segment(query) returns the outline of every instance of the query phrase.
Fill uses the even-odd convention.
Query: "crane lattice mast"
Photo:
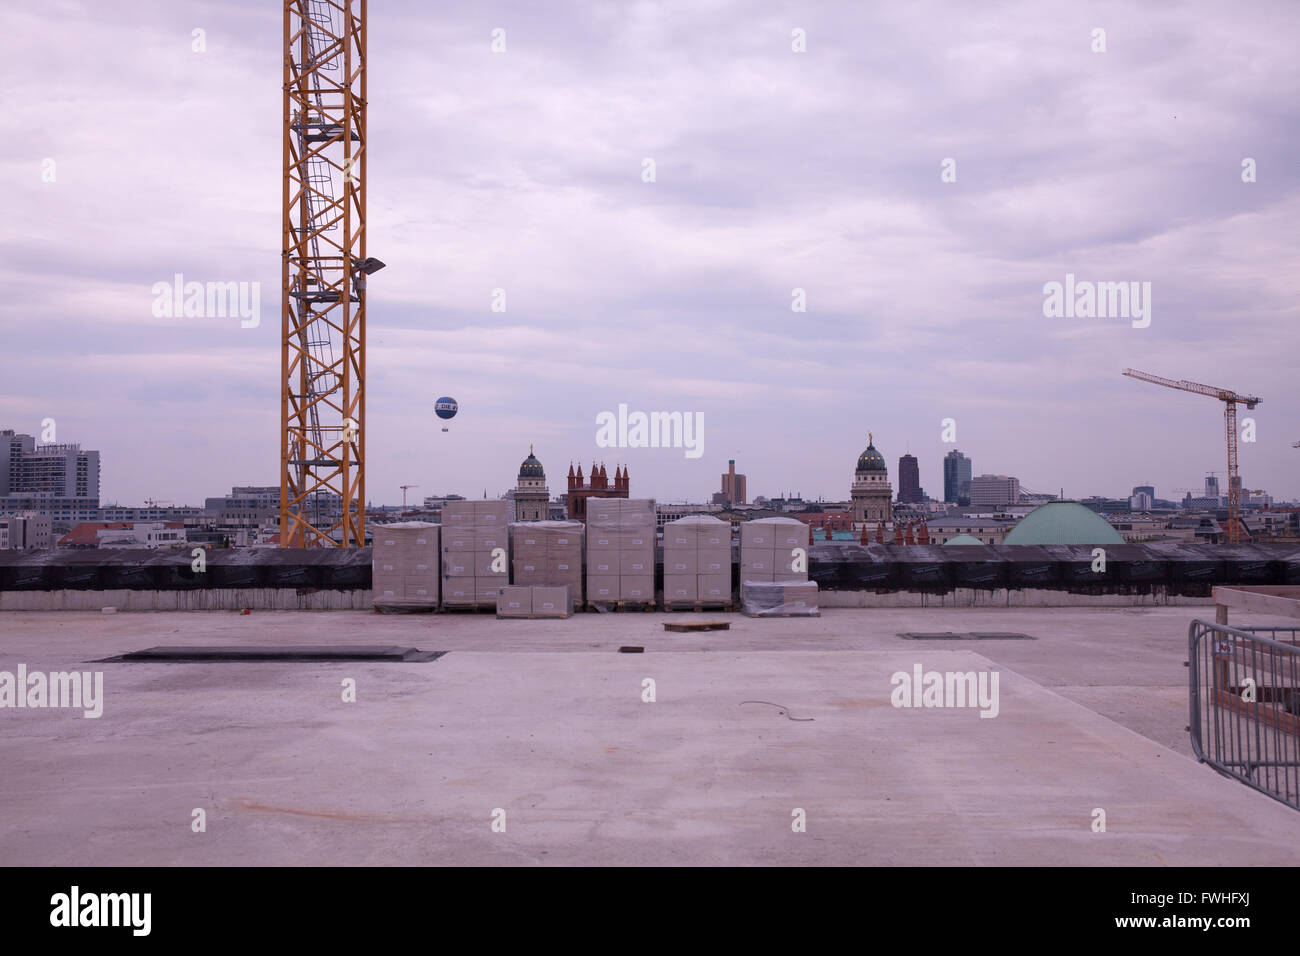
[[[281,545],[287,547],[364,546],[365,372],[365,276],[383,265],[366,257],[366,53],[365,0],[284,0],[284,64],[281,377]]]

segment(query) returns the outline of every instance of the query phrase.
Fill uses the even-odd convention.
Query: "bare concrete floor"
[[[819,619],[752,620],[738,615],[701,615],[732,622],[729,632],[664,633],[663,622],[693,619],[690,614],[579,615],[567,621],[502,621],[478,615],[392,616],[364,612],[156,613],[7,613],[0,616],[0,671],[104,670],[106,699],[101,719],[66,710],[0,709],[0,864],[863,864],[1152,865],[1300,863],[1300,814],[1187,758],[1186,630],[1190,620],[1212,609],[827,609]],[[416,664],[83,664],[156,644],[314,644],[390,643],[452,652],[435,662]],[[909,709],[890,706],[891,675],[920,663],[926,670],[999,672],[999,715],[985,720],[973,709]],[[897,631],[1020,631],[1036,641],[911,642]],[[190,829],[194,809],[206,812],[206,833]],[[356,703],[341,700],[346,677],[356,681]],[[790,829],[795,809],[806,813],[806,833]],[[1106,833],[1091,829],[1096,808],[1106,811]],[[655,702],[642,701],[646,678],[655,681]],[[629,643],[646,647],[643,655],[615,653]],[[495,811],[504,811],[505,833],[492,830]]]

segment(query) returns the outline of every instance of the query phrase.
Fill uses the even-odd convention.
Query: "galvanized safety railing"
[[[1189,627],[1190,734],[1193,751],[1203,763],[1293,807],[1300,810],[1300,645],[1300,628],[1253,627],[1234,628],[1197,619]]]

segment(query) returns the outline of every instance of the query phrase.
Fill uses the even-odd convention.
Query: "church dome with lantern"
[[[866,472],[887,472],[887,467],[884,458],[874,445],[872,436],[869,436],[869,444],[866,450],[859,456],[855,472],[859,474]]]
[[[530,448],[530,452],[528,456],[521,465],[519,471],[518,478],[544,478],[544,470],[542,465],[533,453],[532,445]]]

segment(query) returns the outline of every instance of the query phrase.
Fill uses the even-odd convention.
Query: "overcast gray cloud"
[[[1226,468],[1219,404],[1120,377],[1124,366],[1260,393],[1257,442],[1240,446],[1245,485],[1299,496],[1300,390],[1296,389],[1298,7],[1293,3],[756,3],[689,0],[659,3],[369,4],[369,251],[390,265],[369,284],[368,497],[395,503],[402,483],[472,494],[505,490],[532,442],[556,492],[571,459],[631,462],[634,494],[704,501],[732,456],[756,493],[844,497],[869,430],[891,465],[910,447],[928,492],[940,494],[940,421],[951,416],[976,472],[1016,474],[1029,489],[1118,495],[1151,481],[1163,496]],[[42,417],[56,418],[61,439],[102,449],[105,500],[196,503],[233,485],[278,481],[281,44],[279,3],[61,2],[5,6],[0,41],[0,176],[5,214],[0,242],[0,425],[38,434]],[[618,407],[704,412],[706,454],[596,448],[595,416]],[[150,287],[180,271],[187,279],[261,282],[263,320],[154,318]],[[1069,273],[1086,280],[1151,282],[1153,321],[1044,318],[1042,286]],[[463,410],[445,435],[431,414],[433,399],[453,394]],[[493,288],[507,290],[507,312],[489,311]],[[790,311],[794,287],[806,289],[807,313]],[[495,27],[506,29],[507,52],[489,51]],[[956,159],[957,182],[940,182],[941,162]],[[206,30],[207,52],[191,52],[192,29]],[[792,29],[806,30],[807,53],[791,51]],[[1243,158],[1257,161],[1257,182],[1242,183]],[[1106,53],[1091,52],[1093,28],[1105,29]],[[641,182],[643,158],[655,159],[656,182]],[[43,160],[56,160],[56,182],[42,182]]]

